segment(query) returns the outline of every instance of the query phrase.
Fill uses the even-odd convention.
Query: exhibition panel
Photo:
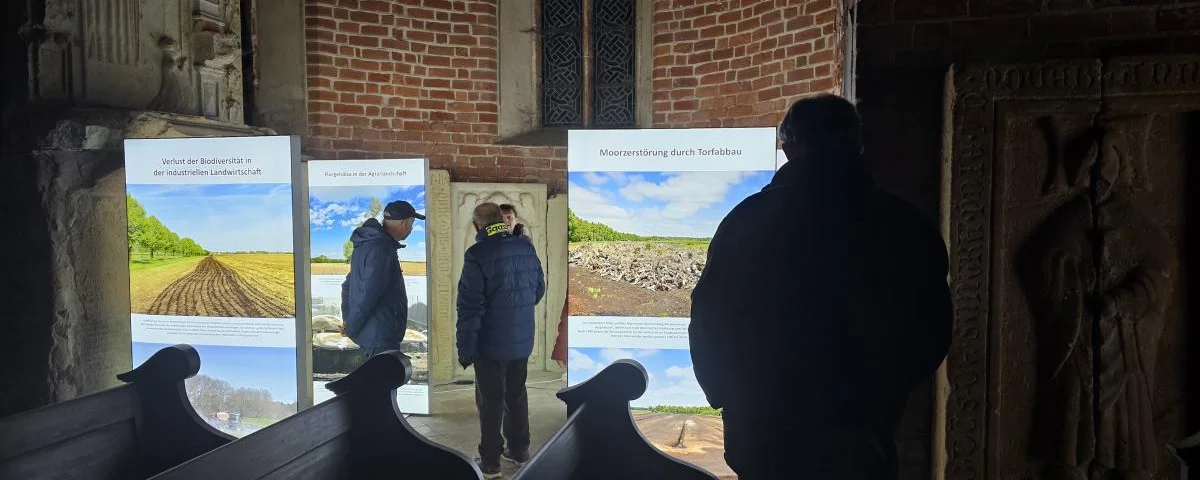
[[[724,216],[742,200],[766,187],[777,167],[775,128],[731,128],[713,129],[598,130],[569,132],[568,157],[569,202],[568,385],[586,380],[616,360],[633,359],[644,365],[650,378],[646,394],[631,402],[635,419],[644,435],[663,451],[712,470],[711,462],[721,463],[720,455],[710,459],[701,448],[683,446],[683,427],[707,432],[702,438],[714,447],[722,446],[720,414],[710,408],[693,372],[688,340],[691,291],[704,268],[708,244]]]
[[[296,412],[308,404],[310,384],[297,381],[307,366],[307,350],[297,350],[298,338],[306,335],[307,314],[302,309],[305,286],[303,254],[306,249],[300,215],[306,196],[297,138],[282,136],[216,138],[148,139],[125,140],[131,317],[133,364],[137,366],[162,347],[184,343],[194,346],[203,360],[199,375],[186,381],[188,396],[197,412],[210,424],[233,435],[245,435]]]
[[[394,201],[408,201],[418,214],[425,214],[427,161],[423,159],[380,159],[376,160],[316,160],[308,161],[310,245],[313,381],[315,400],[319,403],[333,397],[324,385],[348,374],[365,360],[358,345],[339,331],[343,324],[342,286],[351,268],[350,258],[354,248],[352,233],[371,217],[379,220],[384,207]],[[410,358],[413,370],[411,381],[397,389],[397,405],[405,414],[429,414],[429,350],[430,329],[426,229],[423,221],[417,220],[398,252],[408,303],[407,326],[400,350]]]

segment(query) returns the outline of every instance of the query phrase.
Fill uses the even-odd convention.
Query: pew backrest
[[[136,369],[117,376],[126,384],[96,393],[0,419],[0,479],[143,479],[232,441],[233,437],[219,431],[205,423],[194,410],[187,398],[184,381],[199,372],[200,360],[197,351],[188,345],[178,345],[161,349]]]
[[[716,480],[715,476],[697,467],[663,453],[650,444],[637,428],[628,403],[642,396],[647,388],[647,375],[641,364],[631,360],[619,360],[581,384],[561,390],[557,395],[567,405],[568,421],[517,474],[513,480],[578,480],[589,479]]]
[[[483,475],[473,461],[460,453],[427,440],[409,426],[397,407],[395,390],[410,379],[412,370],[408,358],[393,350],[374,356],[349,375],[326,386],[336,394],[334,398],[153,477],[157,480],[309,479],[313,480],[363,478],[475,480]]]

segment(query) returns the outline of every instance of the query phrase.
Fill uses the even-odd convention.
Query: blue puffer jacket
[[[351,270],[342,286],[342,311],[347,336],[366,351],[397,349],[402,341],[406,330],[408,304],[404,280],[399,264],[397,250],[404,247],[387,233],[379,222],[372,218],[354,231],[351,237],[354,247],[351,257]]]
[[[460,357],[470,357],[498,361],[510,361],[529,357],[533,351],[535,329],[534,314],[536,304],[544,297],[545,281],[543,270],[529,237],[509,235],[505,225],[501,223],[488,226],[476,235],[477,243],[468,248],[458,289],[457,312],[457,344]]]

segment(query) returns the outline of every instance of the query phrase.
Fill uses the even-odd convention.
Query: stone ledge
[[[122,150],[121,141],[127,138],[174,138],[273,135],[273,130],[245,125],[235,125],[200,117],[156,112],[101,108],[74,108],[64,111],[45,112],[55,117],[47,122],[49,128],[36,137],[36,150]]]

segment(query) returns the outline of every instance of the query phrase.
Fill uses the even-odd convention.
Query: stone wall
[[[951,0],[884,0],[859,2],[857,97],[863,118],[866,153],[879,182],[888,189],[918,205],[931,222],[941,220],[942,171],[946,74],[952,64],[979,61],[1025,61],[1082,56],[1104,58],[1126,54],[1155,54],[1196,51],[1200,32],[1196,2],[1105,0],[1101,1]],[[902,478],[930,478],[930,444],[938,451],[962,447],[946,445],[940,433],[945,421],[934,416],[932,406],[939,401],[931,388],[923,388],[910,399],[910,408],[899,435],[902,459]]]
[[[36,101],[64,102],[194,115],[235,124],[242,124],[244,107],[241,53],[241,2],[234,0],[165,1],[121,0],[86,2],[47,0],[31,23],[43,29],[34,39],[32,64],[36,73],[31,81],[32,95]]]
[[[499,145],[501,43],[499,0],[444,1],[309,0],[306,5],[309,127],[305,150],[316,158],[370,158],[404,156],[427,156],[432,168],[447,169],[454,181],[545,183],[552,193],[565,191],[565,147]],[[789,101],[809,92],[838,90],[841,79],[837,8],[832,0],[656,0],[642,0],[638,15],[651,14],[653,35],[638,36],[653,42],[652,61],[639,60],[640,67],[652,68],[652,95],[639,95],[640,101],[653,101],[653,127],[734,126],[775,126]],[[503,63],[536,62],[536,48],[530,58],[506,58]],[[505,21],[502,26],[520,27],[521,23]],[[718,79],[713,72],[729,72]]]

